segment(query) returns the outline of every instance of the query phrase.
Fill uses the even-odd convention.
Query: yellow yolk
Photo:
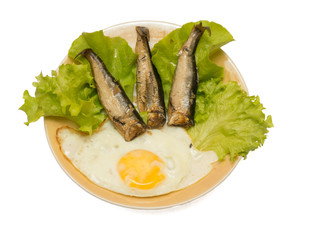
[[[131,187],[140,189],[144,190],[152,188],[166,178],[162,171],[164,164],[163,160],[156,155],[151,152],[144,150],[134,150],[129,152],[122,157],[119,161],[117,167],[120,176],[124,183]]]

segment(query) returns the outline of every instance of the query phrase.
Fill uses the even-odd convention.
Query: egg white
[[[90,136],[84,135],[73,129],[69,128],[62,128],[58,130],[57,136],[62,152],[73,164],[78,169],[93,182],[98,185],[105,188],[122,194],[141,197],[161,195],[183,188],[197,181],[206,175],[212,168],[211,163],[218,160],[217,155],[213,152],[201,152],[197,150],[192,146],[191,139],[187,133],[183,128],[165,126],[160,129],[149,130],[142,135],[127,143],[113,126],[109,119],[97,132]],[[117,170],[118,161],[127,153],[137,149],[141,149],[149,151],[160,157],[166,163],[163,172],[166,178],[152,189],[144,190],[128,187],[122,180]]]

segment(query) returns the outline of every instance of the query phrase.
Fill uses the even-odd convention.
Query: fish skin
[[[146,125],[143,121],[139,114],[136,110],[129,98],[128,98],[121,85],[111,74],[107,69],[105,65],[101,59],[90,49],[85,49],[76,56],[81,55],[85,57],[90,63],[99,97],[100,101],[107,113],[109,118],[112,122],[116,128],[126,141],[130,141],[142,134],[146,131]]]
[[[210,33],[210,29],[202,26],[202,22],[193,27],[189,37],[185,42],[179,51],[179,55],[173,79],[172,86],[170,93],[168,107],[168,125],[173,126],[180,126],[186,128],[188,128],[194,125],[195,99],[199,81],[197,69],[195,59],[195,53],[197,45],[199,41],[205,30],[208,30]]]
[[[141,112],[147,111],[147,127],[150,129],[161,128],[165,124],[166,120],[166,116],[164,99],[164,95],[163,91],[162,82],[156,69],[151,60],[151,55],[149,43],[149,29],[145,27],[141,26],[136,27],[137,36],[137,40],[136,44],[135,51],[138,55],[137,62],[137,73],[136,77],[137,79],[136,83],[137,103],[138,110]]]

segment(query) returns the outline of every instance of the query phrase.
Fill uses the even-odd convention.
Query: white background
[[[1,151],[0,160],[0,239],[189,239],[311,239],[311,200],[310,113],[311,25],[310,8],[307,0],[285,1],[270,0],[254,1],[167,1],[122,1],[118,0],[108,1],[39,1],[30,0],[26,1],[1,1],[0,6],[0,73]],[[22,95],[26,88],[33,92],[32,82],[41,71],[45,74],[56,68],[67,52],[73,40],[84,31],[90,32],[124,22],[136,20],[158,20],[181,24],[202,19],[213,21],[221,24],[229,30],[236,40],[223,48],[233,60],[243,75],[251,95],[259,95],[268,113],[272,115],[275,127],[271,130],[263,147],[249,154],[248,159],[241,162],[229,177],[218,187],[209,194],[188,204],[164,210],[134,210],[112,205],[96,198],[82,190],[61,169],[51,153],[45,135],[42,118],[28,127],[23,124],[26,120],[24,112],[16,110],[23,104]]]

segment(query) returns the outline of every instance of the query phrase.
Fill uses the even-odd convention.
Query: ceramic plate
[[[75,167],[62,153],[59,145],[56,139],[56,132],[58,128],[65,126],[76,127],[75,124],[65,119],[53,117],[44,117],[46,135],[52,151],[59,164],[72,180],[89,193],[101,199],[118,205],[135,208],[149,209],[153,209],[169,207],[185,203],[197,198],[209,192],[213,189],[227,177],[237,164],[239,160],[232,162],[228,159],[221,162],[214,162],[212,170],[207,175],[197,182],[183,189],[160,196],[150,197],[134,197],[116,193],[96,185],[92,182]],[[132,22],[115,25],[104,30],[104,35],[112,37],[120,36],[125,39],[134,50],[136,42],[136,33],[135,28],[137,25],[149,27],[150,32],[150,47],[152,48],[154,44],[160,40],[173,30],[179,27],[178,25],[163,22],[141,21],[139,22]],[[232,80],[238,82],[247,92],[247,89],[240,73],[230,58],[221,49],[211,56],[212,61],[219,65],[224,67],[225,71],[224,77],[224,81]],[[64,62],[70,61],[67,57]]]

